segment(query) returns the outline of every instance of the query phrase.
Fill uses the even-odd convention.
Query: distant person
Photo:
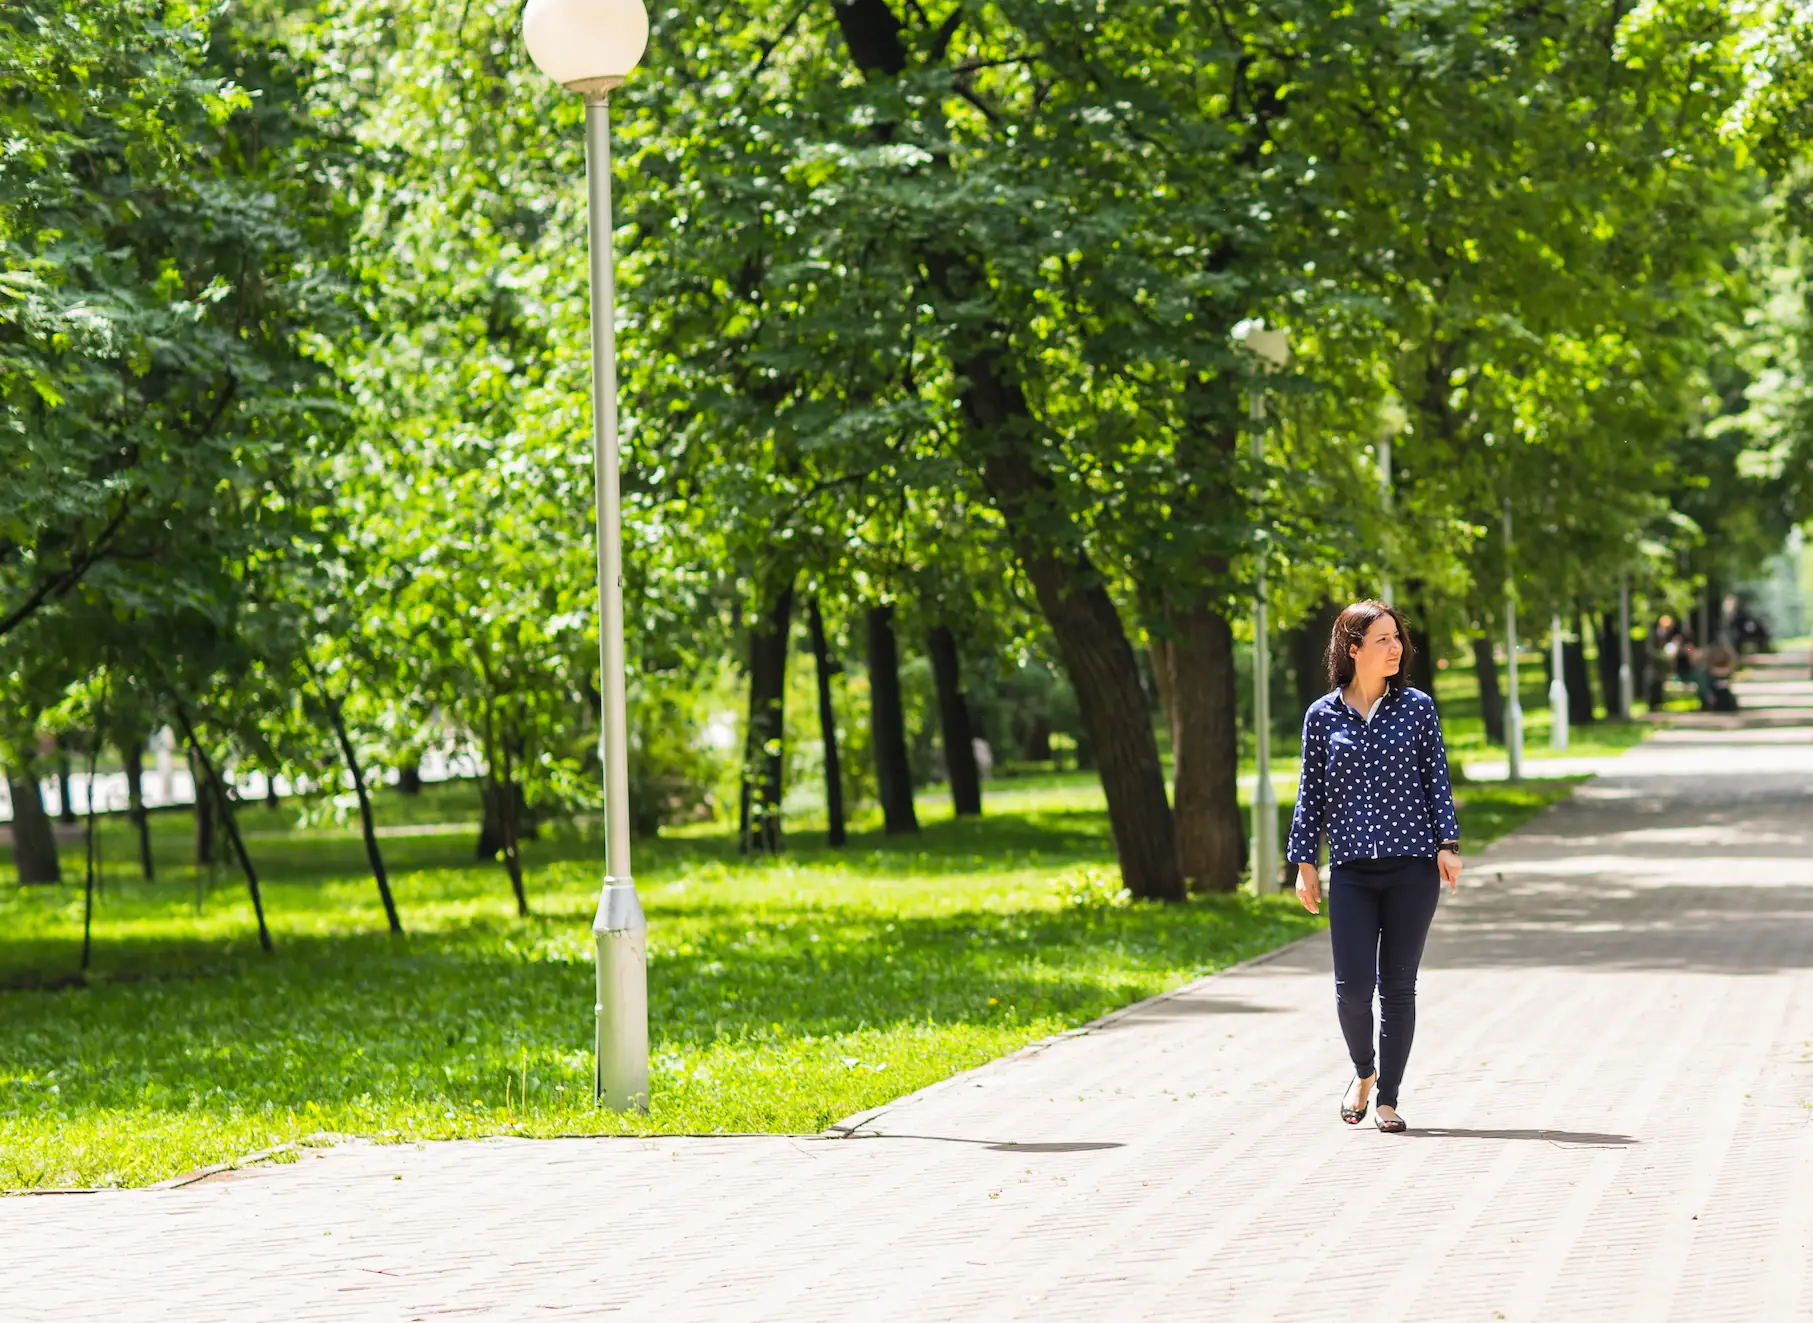
[[[1693,644],[1684,627],[1666,613],[1658,620],[1658,634],[1662,642],[1662,649],[1674,671],[1677,682],[1684,684],[1690,682],[1693,663]]]
[[[1338,1018],[1356,1073],[1339,1106],[1342,1121],[1359,1125],[1376,1090],[1376,1125],[1381,1132],[1402,1133],[1407,1127],[1395,1109],[1415,1030],[1415,990],[1418,970],[1443,881],[1453,893],[1460,875],[1459,835],[1441,729],[1432,697],[1408,684],[1413,652],[1409,631],[1396,609],[1370,599],[1349,605],[1336,619],[1326,654],[1331,691],[1311,704],[1304,718],[1299,792],[1286,853],[1298,867],[1296,895],[1310,913],[1319,913],[1320,883],[1316,860],[1325,837],[1330,851],[1329,907]],[[1375,1064],[1372,1011],[1375,986],[1380,1004],[1379,1045]]]
[[[1732,680],[1736,667],[1736,655],[1730,647],[1721,643],[1706,649],[1701,670],[1701,706],[1703,711],[1734,712],[1738,710],[1736,695],[1732,688]]]

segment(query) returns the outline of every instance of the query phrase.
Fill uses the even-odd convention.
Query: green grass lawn
[[[649,920],[653,1109],[646,1118],[605,1115],[591,1104],[591,940],[598,842],[570,826],[528,847],[533,917],[517,918],[500,867],[472,859],[472,829],[387,836],[385,846],[409,935],[388,939],[357,838],[330,824],[296,830],[294,808],[242,810],[262,872],[277,954],[259,953],[243,884],[225,869],[196,890],[185,814],[156,815],[160,882],[124,882],[133,854],[123,822],[102,832],[108,880],[97,910],[92,977],[70,984],[80,956],[82,887],[0,890],[0,1151],[0,1187],[140,1184],[318,1133],[401,1139],[614,1132],[814,1132],[841,1118],[1310,932],[1318,925],[1287,897],[1204,896],[1178,906],[1119,904],[1100,792],[1088,776],[991,783],[986,819],[934,821],[912,841],[862,831],[839,853],[796,833],[780,860],[741,860],[716,830],[697,829],[640,847],[637,874]],[[1473,844],[1508,829],[1567,792],[1568,784],[1464,788],[1462,814]],[[394,828],[475,818],[471,787],[448,786],[418,800],[385,794],[382,818]]]
[[[1550,748],[1551,720],[1546,683],[1539,655],[1520,654],[1518,689],[1524,717],[1524,752],[1526,758],[1614,756],[1641,742],[1656,729],[1654,721],[1644,718],[1648,708],[1640,700],[1637,705],[1638,720],[1621,722],[1602,716],[1590,724],[1570,727],[1568,747],[1563,751]],[[1479,711],[1477,682],[1469,658],[1466,665],[1457,662],[1437,671],[1436,695],[1441,707],[1444,735],[1451,759],[1464,762],[1503,759],[1504,746],[1488,744]],[[1671,699],[1667,710],[1697,711],[1697,700],[1678,696]],[[1502,670],[1499,679],[1501,691],[1505,681]]]
[[[1639,701],[1637,720],[1620,722],[1601,715],[1593,724],[1571,727],[1568,749],[1550,748],[1551,721],[1541,658],[1534,653],[1520,654],[1519,690],[1525,718],[1525,760],[1617,756],[1650,736],[1659,727],[1654,715]],[[1462,657],[1436,671],[1436,691],[1450,764],[1501,762],[1506,756],[1503,744],[1488,744],[1479,710],[1477,683],[1470,657]],[[1274,737],[1272,759],[1274,784],[1280,797],[1292,795],[1301,764],[1295,726],[1281,722]],[[1696,712],[1698,701],[1683,690],[1672,694],[1664,712]],[[1250,732],[1243,735],[1242,773],[1249,775],[1254,771]],[[1500,673],[1501,693],[1505,677]]]

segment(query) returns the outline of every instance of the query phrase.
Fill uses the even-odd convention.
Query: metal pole
[[[1619,606],[1619,651],[1620,662],[1618,676],[1618,720],[1626,722],[1633,720],[1634,700],[1634,676],[1632,662],[1630,634],[1630,596],[1627,576],[1621,578]]]
[[[597,1101],[614,1110],[647,1109],[649,1100],[646,977],[646,922],[635,890],[631,868],[620,489],[614,313],[614,273],[608,92],[586,97],[586,126],[593,374],[593,397],[601,674],[601,752],[606,810],[606,871],[593,931],[597,947],[596,1055],[595,1090]]]
[[[1503,514],[1506,569],[1505,585],[1508,698],[1505,725],[1509,781],[1516,783],[1522,780],[1523,730],[1523,716],[1520,699],[1518,672],[1518,639],[1514,582],[1511,567],[1512,543],[1512,517],[1511,504],[1508,498],[1503,502]]]
[[[1254,618],[1254,704],[1256,780],[1252,803],[1252,889],[1257,896],[1276,888],[1278,875],[1277,800],[1270,773],[1270,730],[1267,547],[1266,530],[1261,526],[1258,539],[1257,589]],[[1249,392],[1253,460],[1257,466],[1264,463],[1264,405],[1262,391],[1255,380]]]
[[[1387,571],[1381,583],[1382,600],[1390,604],[1393,594],[1393,586],[1389,571],[1390,565],[1391,537],[1394,530],[1391,521],[1393,506],[1392,437],[1388,431],[1381,435],[1378,448],[1382,506],[1386,516],[1384,549],[1387,562]]]
[[[1558,611],[1552,614],[1551,635],[1551,683],[1549,689],[1549,700],[1551,712],[1551,748],[1564,751],[1569,745],[1568,710],[1568,696],[1563,667],[1564,644],[1562,620]]]

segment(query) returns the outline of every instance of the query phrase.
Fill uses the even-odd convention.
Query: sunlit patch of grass
[[[406,837],[392,851],[397,898],[410,932],[390,939],[354,839],[281,833],[274,814],[259,848],[277,954],[259,952],[243,885],[224,871],[197,902],[174,821],[160,826],[161,883],[119,882],[128,839],[117,824],[107,828],[110,881],[98,907],[94,967],[87,982],[31,988],[71,979],[80,960],[81,888],[10,888],[0,896],[0,1048],[0,1186],[138,1184],[318,1133],[399,1139],[618,1132],[814,1132],[839,1119],[1294,938],[1318,925],[1287,898],[1201,897],[1177,906],[1116,903],[1101,793],[1069,783],[992,798],[987,819],[936,822],[913,841],[864,833],[835,853],[800,837],[781,859],[741,860],[719,837],[693,831],[640,850],[638,879],[649,920],[652,1111],[644,1118],[603,1114],[591,1102],[592,913],[598,877],[596,842],[581,830],[552,831],[530,848],[532,917],[517,918],[500,868],[472,858],[470,836]],[[1567,787],[1467,787],[1463,809],[1471,842],[1529,816]]]

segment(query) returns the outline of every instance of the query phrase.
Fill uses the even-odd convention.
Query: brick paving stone
[[[1813,1320],[1813,728],[1782,724],[1807,698],[1801,668],[1753,675],[1743,693],[1757,720],[1684,719],[1470,865],[1469,886],[1442,905],[1422,979],[1418,1042],[1403,1097],[1407,1136],[1342,1127],[1333,1114],[1348,1072],[1335,1023],[1325,938],[1304,943],[850,1121],[848,1137],[506,1141],[336,1148],[174,1189],[0,1201],[0,1318],[203,1321],[572,1317],[677,1320],[1330,1320]]]

